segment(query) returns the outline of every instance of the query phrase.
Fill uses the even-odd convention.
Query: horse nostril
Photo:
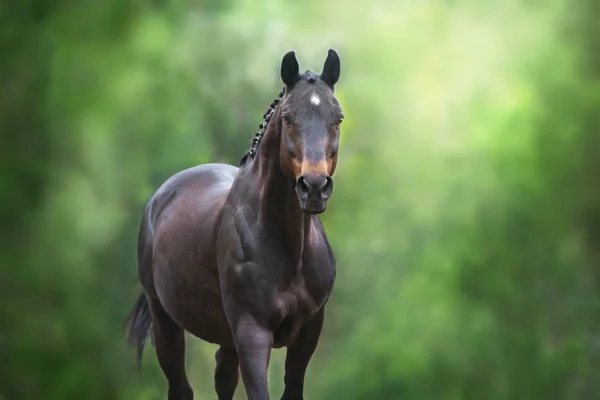
[[[303,175],[298,178],[296,184],[296,189],[299,195],[303,197],[306,196],[320,196],[324,199],[327,199],[331,194],[333,186],[333,182],[330,176],[323,174],[321,175]]]
[[[321,189],[322,195],[327,197],[331,195],[333,188],[333,182],[332,177],[328,176],[324,179],[324,183],[322,185]]]
[[[305,176],[300,176],[297,181],[296,188],[297,186],[297,190],[303,193],[308,193],[310,189],[304,177]]]

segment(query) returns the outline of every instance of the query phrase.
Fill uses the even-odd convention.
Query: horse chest
[[[333,265],[324,262],[320,264],[306,264],[302,265],[298,275],[290,280],[278,290],[273,293],[275,323],[273,327],[274,331],[274,347],[288,346],[294,341],[303,325],[309,321],[325,304],[331,292],[335,275]]]
[[[245,218],[240,217],[232,220],[235,230],[235,235],[223,235],[220,241],[219,269],[227,311],[232,315],[248,313],[257,321],[272,331],[274,336],[274,347],[286,346],[294,342],[303,326],[323,307],[332,290],[335,277],[335,261],[324,234],[316,231],[297,249],[283,236],[271,232],[253,231]],[[300,254],[301,261],[297,260]]]
[[[289,345],[294,341],[303,325],[313,317],[322,305],[319,300],[316,300],[314,294],[311,293],[301,279],[290,285],[285,290],[277,292],[274,296],[273,310],[274,320],[273,328],[274,336],[274,347],[280,347]]]
[[[282,260],[273,266],[279,269],[278,276],[272,283],[273,285],[270,291],[272,296],[277,299],[277,303],[286,317],[291,315],[298,314],[301,316],[311,316],[324,305],[331,292],[335,275],[334,267],[326,257],[321,257],[312,255],[303,257],[303,261],[299,264],[295,264],[291,262],[286,263]]]

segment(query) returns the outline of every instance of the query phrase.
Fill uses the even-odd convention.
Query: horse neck
[[[256,154],[256,158],[252,166],[253,172],[258,188],[258,200],[259,208],[258,217],[262,226],[274,230],[273,234],[282,234],[287,244],[292,251],[295,260],[299,262],[303,253],[306,234],[310,233],[311,216],[304,214],[301,210],[294,187],[294,181],[286,176],[283,172],[280,161],[280,150],[281,132],[280,111],[276,110],[272,119],[267,127],[259,148]]]

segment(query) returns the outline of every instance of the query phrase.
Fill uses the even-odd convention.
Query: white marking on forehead
[[[313,106],[318,106],[320,103],[320,98],[317,94],[313,92],[310,98],[310,101]]]

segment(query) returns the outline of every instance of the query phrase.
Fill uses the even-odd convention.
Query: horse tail
[[[147,297],[143,292],[138,298],[125,321],[125,325],[127,332],[127,340],[129,345],[137,347],[137,351],[138,371],[141,367],[141,363],[144,347],[147,340],[151,336],[152,317]]]

